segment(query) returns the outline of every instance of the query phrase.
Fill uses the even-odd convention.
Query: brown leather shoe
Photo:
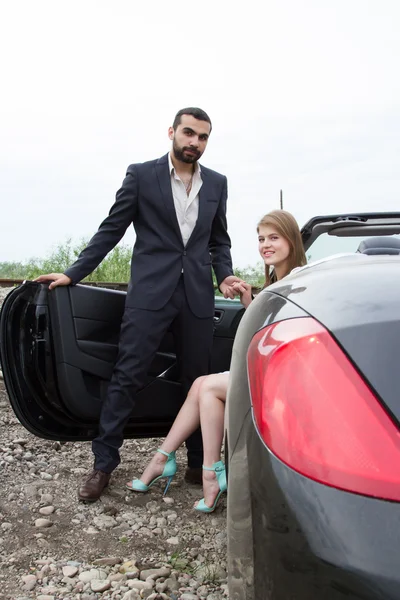
[[[80,485],[78,491],[78,496],[80,500],[89,502],[93,502],[99,499],[104,489],[108,485],[111,475],[102,471],[94,469],[89,473],[83,477]]]
[[[201,485],[202,483],[202,469],[200,466],[199,468],[187,467],[184,478],[185,482],[192,484]]]

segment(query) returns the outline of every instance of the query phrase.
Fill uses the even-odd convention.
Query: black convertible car
[[[233,349],[231,388],[227,405],[226,455],[229,475],[228,522],[230,600],[288,600],[400,599],[400,562],[398,548],[400,537],[400,388],[397,378],[400,331],[400,212],[315,217],[302,230],[307,256],[311,263],[260,293],[245,315],[240,302],[216,299],[213,372],[228,370]],[[48,286],[28,281],[8,294],[0,314],[0,354],[5,383],[12,407],[22,424],[31,432],[43,438],[68,441],[92,439],[96,435],[98,415],[116,355],[118,335],[124,304],[125,293],[80,285],[48,291]],[[166,435],[179,407],[179,381],[172,336],[167,334],[148,373],[148,379],[126,430],[126,437],[156,437]]]
[[[397,375],[400,353],[400,215],[360,215],[356,218],[333,217],[307,224],[304,243],[324,243],[323,236],[330,236],[329,244],[337,237],[338,247],[355,251],[343,256],[320,261],[300,269],[261,293],[251,305],[242,319],[234,345],[231,369],[231,387],[227,405],[227,451],[229,470],[228,518],[229,600],[398,600],[400,595],[400,380]],[[317,240],[318,229],[326,230]]]

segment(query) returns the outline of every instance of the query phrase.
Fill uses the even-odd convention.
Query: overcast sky
[[[192,104],[207,111],[213,122],[213,131],[202,163],[229,176],[228,220],[235,266],[258,263],[255,225],[262,215],[279,205],[279,189],[283,189],[284,207],[295,215],[301,226],[313,215],[339,212],[400,210],[400,2],[396,0],[268,0],[262,1],[202,0],[198,2],[117,0],[38,0],[14,1],[2,4],[0,19],[1,85],[0,104],[0,187],[1,191],[0,262],[43,256],[69,237],[78,240],[92,235],[108,212],[129,164],[159,157],[171,148],[166,132],[178,109]],[[131,227],[123,240],[130,245],[135,238]]]

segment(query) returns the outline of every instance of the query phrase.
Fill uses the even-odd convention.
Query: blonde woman
[[[164,494],[167,492],[169,485],[177,470],[175,453],[179,446],[201,425],[204,452],[203,469],[203,486],[204,498],[195,504],[194,508],[201,512],[213,512],[221,495],[227,489],[225,467],[220,459],[224,425],[224,414],[229,378],[229,372],[200,377],[194,382],[184,403],[167,437],[155,454],[139,479],[135,479],[126,486],[133,491],[146,493],[156,481],[166,478],[167,482]],[[300,231],[297,222],[291,214],[282,210],[275,210],[262,217],[257,227],[259,252],[265,264],[265,287],[283,278],[295,268],[307,264]],[[237,283],[232,286],[246,309],[252,301],[251,285],[244,283]]]

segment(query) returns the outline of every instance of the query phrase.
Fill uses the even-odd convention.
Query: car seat
[[[378,237],[368,238],[362,241],[357,248],[357,252],[368,255],[400,255],[400,238],[397,238],[389,236],[382,236]]]

